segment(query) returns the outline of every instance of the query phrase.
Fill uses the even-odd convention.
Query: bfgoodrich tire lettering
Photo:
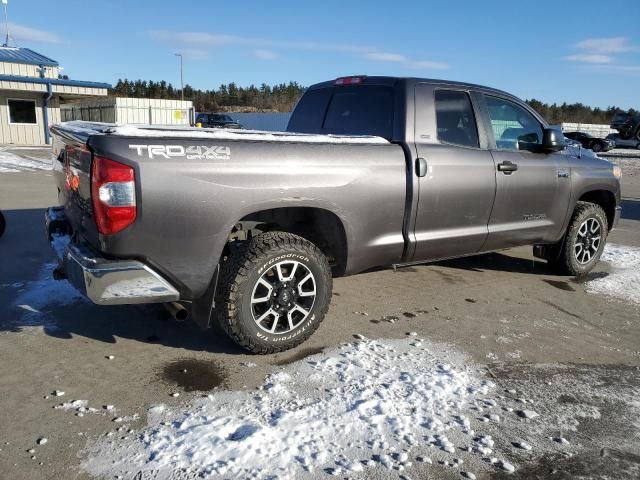
[[[608,232],[608,221],[605,213],[599,205],[587,202],[578,202],[566,233],[564,241],[558,247],[558,256],[550,262],[560,273],[579,276],[587,274],[597,263],[604,249]],[[587,248],[589,251],[589,255],[584,254]]]
[[[332,284],[331,272],[326,258],[316,246],[299,236],[281,232],[268,232],[253,238],[234,251],[222,266],[216,304],[216,316],[220,325],[235,342],[253,353],[267,354],[286,350],[294,347],[305,341],[318,327],[325,315],[331,298]]]

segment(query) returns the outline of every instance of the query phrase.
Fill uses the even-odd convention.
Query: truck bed
[[[303,216],[308,212],[321,212],[320,218],[335,216],[343,226],[346,244],[362,247],[349,252],[347,264],[342,266],[344,272],[353,273],[375,265],[387,265],[401,260],[404,248],[403,225],[406,203],[406,160],[403,148],[379,137],[305,134],[177,127],[139,126],[81,122],[70,122],[53,126],[54,149],[59,161],[54,161],[59,193],[59,204],[63,206],[77,239],[109,258],[141,261],[165,277],[179,290],[181,299],[198,298],[208,287],[230,233],[238,222],[259,214],[277,217],[282,209]],[[132,167],[135,172],[137,216],[134,223],[115,235],[102,235],[97,231],[93,215],[91,188],[91,164],[97,155]],[[70,176],[76,178],[77,185],[70,189],[67,184]]]

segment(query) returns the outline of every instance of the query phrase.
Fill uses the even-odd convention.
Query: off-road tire
[[[219,324],[232,340],[252,353],[265,354],[280,352],[296,347],[310,337],[320,325],[328,309],[332,293],[332,280],[331,271],[326,257],[314,244],[297,235],[281,232],[267,232],[240,243],[238,247],[233,248],[222,265],[216,297],[215,314]],[[265,332],[257,325],[252,312],[252,294],[257,283],[265,272],[279,261],[296,260],[314,275],[316,294],[314,303],[307,317],[286,334],[270,334]]]
[[[603,209],[599,205],[588,202],[578,202],[564,238],[561,242],[549,249],[550,254],[548,259],[549,263],[558,273],[567,275],[580,276],[586,275],[597,264],[604,249],[609,228],[607,217]],[[587,263],[580,263],[576,257],[575,252],[578,235],[578,231],[585,221],[591,218],[596,219],[600,225],[600,235],[601,237],[597,251]]]

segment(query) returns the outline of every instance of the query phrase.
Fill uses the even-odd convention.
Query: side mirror
[[[549,128],[543,130],[543,136],[541,146],[541,150],[546,153],[552,153],[562,151],[566,146],[565,138],[562,132],[558,130]]]

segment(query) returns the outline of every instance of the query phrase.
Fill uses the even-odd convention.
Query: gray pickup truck
[[[60,206],[50,208],[46,215],[47,233],[61,260],[55,277],[66,278],[96,304],[165,303],[177,317],[189,315],[204,328],[215,318],[234,341],[254,353],[271,353],[299,345],[317,329],[329,307],[333,276],[354,274],[379,266],[397,266],[481,253],[521,245],[534,245],[534,253],[566,274],[579,275],[592,270],[620,216],[620,168],[587,152],[565,148],[563,136],[521,100],[502,91],[470,84],[410,78],[372,77],[345,77],[309,87],[295,108],[286,132],[277,133],[83,123],[65,123],[54,126],[54,167]]]

